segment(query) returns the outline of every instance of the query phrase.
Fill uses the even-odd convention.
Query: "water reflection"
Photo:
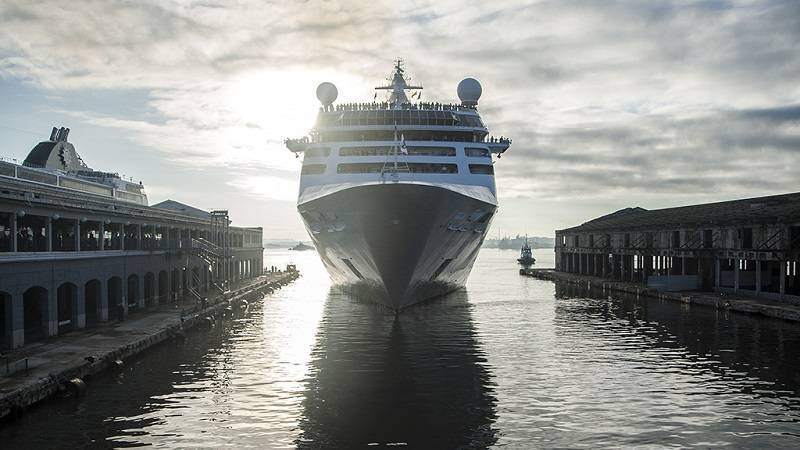
[[[328,299],[313,351],[303,402],[303,416],[300,422],[302,432],[296,442],[299,447],[313,448],[326,447],[350,448],[368,445],[406,444],[415,447],[443,448],[486,447],[497,441],[494,427],[496,400],[493,393],[492,376],[477,338],[466,293],[460,292],[438,301],[431,302],[395,317],[381,308],[354,302],[350,299],[333,294]]]
[[[286,262],[268,258],[271,264],[297,261],[304,276],[218,328],[189,333],[186,343],[162,345],[143,357],[126,361],[122,377],[102,376],[90,381],[87,396],[30,410],[21,421],[0,429],[1,448],[29,448],[149,445],[186,448],[357,448],[372,445],[406,444],[411,448],[506,447],[510,448],[681,447],[797,447],[800,416],[800,324],[632,296],[605,293],[517,275],[515,251],[482,250],[465,292],[407,310],[396,320],[382,308],[328,292],[327,277],[315,254],[281,253]],[[551,251],[534,254],[540,263],[553,262]]]
[[[794,323],[668,301],[617,293],[611,295],[601,290],[555,283],[555,330],[562,341],[588,339],[595,344],[584,346],[591,351],[588,360],[603,364],[612,361],[627,372],[627,381],[612,402],[630,405],[643,400],[651,408],[630,419],[640,428],[635,439],[671,440],[686,444],[699,441],[726,444],[757,442],[761,445],[785,445],[792,436],[799,436],[796,425],[800,418],[800,327]],[[618,380],[614,379],[613,386],[619,388]]]

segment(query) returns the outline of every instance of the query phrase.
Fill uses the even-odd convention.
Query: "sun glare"
[[[299,170],[299,164],[283,146],[283,139],[307,135],[314,124],[319,103],[315,95],[317,85],[324,81],[332,81],[339,89],[341,102],[343,92],[349,99],[365,98],[365,80],[336,72],[311,68],[304,69],[259,70],[241,74],[231,81],[223,92],[223,103],[234,124],[227,128],[224,136],[226,147],[232,149],[228,159],[240,161],[257,161],[264,165],[284,170]],[[266,149],[262,151],[239,154],[236,149]]]
[[[244,124],[249,126],[256,125],[267,134],[270,140],[281,140],[285,137],[306,135],[314,123],[319,103],[315,96],[316,86],[323,81],[331,81],[339,87],[340,97],[342,92],[348,92],[352,97],[354,93],[363,90],[364,80],[355,77],[313,69],[299,70],[267,70],[248,73],[240,76],[232,83],[226,96],[231,110],[236,113]]]

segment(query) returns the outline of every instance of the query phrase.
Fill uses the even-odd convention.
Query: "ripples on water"
[[[190,334],[185,344],[169,343],[128,363],[120,373],[103,376],[90,382],[88,395],[79,400],[61,400],[30,411],[23,419],[0,429],[2,448],[157,445],[167,447],[267,447],[344,448],[400,445],[431,448],[500,447],[703,446],[798,447],[800,408],[800,325],[656,300],[605,294],[518,276],[513,263],[517,252],[483,249],[466,291],[407,310],[397,318],[369,302],[360,302],[329,290],[324,272],[313,253],[268,252],[267,263],[283,265],[290,258],[299,263],[304,276],[222,327]],[[536,255],[541,264],[553,263],[551,250]]]

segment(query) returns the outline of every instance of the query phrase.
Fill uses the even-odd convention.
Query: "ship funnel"
[[[66,142],[67,142],[68,137],[70,130],[69,128],[66,128],[64,131],[62,138],[63,141]]]
[[[57,127],[53,127],[51,133],[49,140],[51,141],[55,141],[57,136],[58,131]]]

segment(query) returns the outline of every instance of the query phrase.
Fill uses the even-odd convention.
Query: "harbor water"
[[[297,264],[303,277],[212,329],[189,333],[185,342],[170,342],[127,362],[120,370],[91,379],[85,396],[55,400],[27,411],[21,419],[0,427],[2,448],[50,448],[154,446],[169,447],[350,448],[396,446],[435,448],[664,446],[799,447],[800,437],[800,324],[663,301],[593,291],[517,275],[516,250],[482,249],[466,290],[394,314],[368,301],[357,300],[332,290],[315,252],[267,251],[265,265]],[[552,266],[553,250],[533,250],[539,267]]]

